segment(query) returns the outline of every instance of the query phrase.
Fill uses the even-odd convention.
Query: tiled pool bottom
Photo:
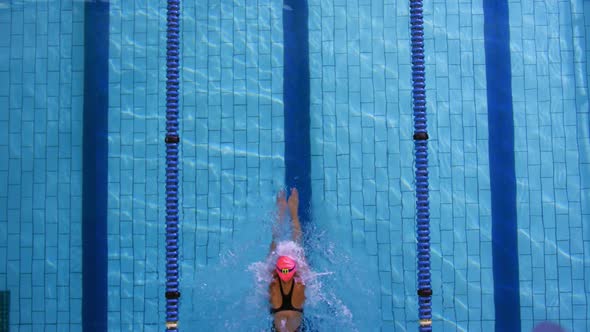
[[[376,329],[402,331],[416,328],[415,240],[408,16],[407,4],[399,1],[337,1],[309,1],[312,167],[313,204],[317,225],[337,235],[324,235],[323,242],[349,254],[358,278],[328,264],[330,256],[316,251],[317,271],[334,271],[344,278],[325,287],[353,313],[353,326],[362,331]],[[81,331],[81,221],[82,135],[84,18],[83,1],[11,3],[9,10],[0,3],[0,82],[0,114],[0,263],[0,289],[11,291],[10,323],[15,330]],[[237,265],[222,265],[232,248],[240,248],[247,263],[264,258],[268,238],[257,223],[273,207],[273,194],[284,182],[283,54],[282,3],[208,3],[183,3],[182,149],[183,287],[199,289],[192,281],[221,268],[235,270]],[[590,172],[587,92],[585,1],[527,4],[513,0],[509,4],[517,195],[520,311],[523,332],[545,320],[558,322],[569,331],[590,331],[588,315],[589,199],[586,194]],[[426,1],[427,98],[429,104],[433,299],[435,330],[490,331],[495,325],[491,230],[492,224],[487,102],[482,3]],[[164,44],[163,4],[111,1],[109,96],[108,313],[111,330],[159,330],[163,324],[164,222],[163,170]],[[198,328],[202,313],[224,313],[224,299],[212,290],[209,297],[183,298],[181,326]],[[253,280],[243,277],[236,289],[244,293]],[[357,286],[355,291],[343,295],[344,281]],[[256,242],[249,250],[239,246]]]

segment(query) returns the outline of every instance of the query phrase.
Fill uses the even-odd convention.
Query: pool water
[[[429,0],[424,2],[428,127],[433,329],[437,331],[498,331],[505,317],[516,317],[507,330],[530,331],[556,324],[566,331],[590,331],[590,130],[587,49],[590,38],[590,1],[503,1]],[[166,4],[158,0],[108,1],[108,26],[90,27],[108,33],[108,72],[103,72],[108,93],[105,163],[105,285],[96,289],[84,287],[83,265],[96,263],[83,260],[84,200],[84,136],[89,134],[83,125],[92,92],[85,91],[89,39],[87,2],[70,0],[0,0],[0,257],[1,327],[8,325],[12,331],[98,331],[94,321],[83,321],[83,298],[90,291],[106,295],[104,312],[109,331],[153,331],[165,329],[165,212]],[[319,331],[412,331],[418,328],[418,300],[416,294],[416,230],[411,60],[408,1],[393,0],[308,0],[311,173],[311,219],[304,224],[306,256],[314,273],[309,282],[305,315],[309,325]],[[181,2],[180,156],[180,331],[268,331],[270,325],[265,280],[277,192],[286,186],[284,77],[285,39],[291,32],[283,28],[285,8],[282,1],[206,1]],[[508,15],[503,40],[491,40],[484,23],[505,4]],[[499,253],[517,261],[515,280],[507,282],[501,264],[493,264]],[[511,130],[494,137],[496,114],[511,114]],[[495,294],[516,293],[517,310],[499,306]],[[509,142],[513,163],[498,163],[493,151]],[[498,218],[509,212],[495,209],[496,199],[507,199],[516,213],[509,221]],[[515,232],[497,235],[493,227],[512,220]],[[493,245],[512,237],[514,249],[506,252]],[[506,80],[496,80],[495,62],[505,66]],[[506,46],[506,56],[489,57],[497,44]],[[508,107],[492,97],[498,91],[507,91]],[[516,194],[511,199],[501,184],[510,179]],[[514,174],[493,172],[507,168]]]

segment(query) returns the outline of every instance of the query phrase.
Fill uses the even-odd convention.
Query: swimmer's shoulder
[[[292,305],[297,308],[303,308],[304,303],[306,298],[305,291],[305,284],[301,282],[296,282],[293,289],[292,301]]]
[[[295,284],[294,286],[295,290],[301,289],[304,290],[305,288],[305,284],[304,279],[297,275],[295,277]]]
[[[297,292],[304,292],[305,290],[305,284],[300,282],[296,282],[294,287],[294,291]]]
[[[274,272],[273,275],[269,284],[269,288],[273,289],[278,286],[279,282],[279,278],[278,277]]]

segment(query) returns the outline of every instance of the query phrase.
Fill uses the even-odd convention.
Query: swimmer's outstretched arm
[[[299,196],[297,188],[292,188],[290,196],[288,202],[289,210],[292,222],[292,233],[293,241],[297,243],[302,247],[302,231],[298,214],[299,200]],[[300,265],[300,271],[308,270],[308,267],[306,263]],[[300,258],[305,262],[305,258],[304,256]]]
[[[295,187],[291,189],[291,194],[289,198],[288,203],[290,214],[292,221],[292,229],[293,241],[298,242],[296,243],[301,243],[302,238],[302,234],[301,227],[298,215],[299,199],[298,191]]]
[[[277,210],[276,220],[272,227],[272,239],[269,252],[269,256],[276,248],[276,239],[278,235],[279,224],[284,220],[284,214],[287,207],[287,202],[285,196],[285,191],[281,190],[277,195],[276,202],[278,212]]]

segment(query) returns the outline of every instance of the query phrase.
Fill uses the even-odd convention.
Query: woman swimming
[[[272,272],[272,277],[269,288],[270,313],[274,315],[273,331],[286,332],[300,331],[303,319],[303,307],[305,300],[305,286],[301,278],[299,269],[304,268],[305,262],[297,262],[296,257],[292,257],[288,255],[281,255],[276,259],[275,267]],[[299,197],[297,189],[293,188],[287,203],[284,190],[282,190],[277,194],[278,222],[283,222],[285,210],[289,208],[292,225],[292,237],[294,242],[301,246],[302,233],[298,213]],[[277,224],[273,229],[273,238],[271,243],[270,252],[272,253],[276,250]]]

